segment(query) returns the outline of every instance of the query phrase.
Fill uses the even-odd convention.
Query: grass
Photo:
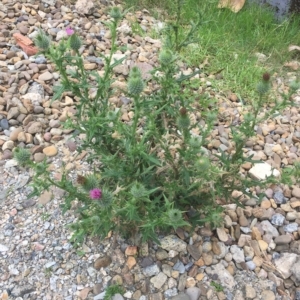
[[[281,71],[284,62],[293,59],[294,53],[288,51],[288,45],[300,45],[300,18],[296,17],[284,20],[280,22],[275,19],[274,14],[270,9],[259,5],[246,3],[243,9],[236,14],[227,9],[217,9],[218,0],[186,0],[182,12],[183,22],[180,33],[184,35],[190,20],[196,20],[198,13],[201,17],[202,23],[196,34],[197,42],[182,50],[181,55],[189,66],[199,66],[207,57],[209,64],[202,70],[208,74],[213,74],[223,69],[221,73],[224,80],[214,82],[214,86],[224,90],[229,90],[238,94],[243,98],[249,98],[254,97],[255,86],[264,71],[272,73]],[[138,8],[147,8],[157,18],[167,18],[163,11],[167,9],[169,20],[175,17],[175,0],[160,1],[156,0],[125,0],[126,5]],[[255,53],[263,53],[267,58],[265,62],[258,62]]]

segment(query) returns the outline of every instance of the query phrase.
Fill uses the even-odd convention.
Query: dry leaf
[[[293,70],[298,70],[300,66],[300,62],[296,61],[292,61],[285,63],[284,66],[287,67],[291,68]]]
[[[300,51],[300,47],[295,45],[290,45],[288,49],[290,51],[296,50]]]
[[[232,11],[236,13],[241,10],[241,9],[244,5],[245,4],[245,0],[220,0],[218,6],[218,8],[228,8],[232,10]]]

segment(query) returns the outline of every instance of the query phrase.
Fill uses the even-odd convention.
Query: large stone
[[[297,260],[300,257],[296,254],[292,253],[283,253],[280,258],[275,260],[274,262],[275,266],[278,270],[284,279],[285,279],[289,278],[292,274],[292,268],[295,264]]]
[[[300,188],[298,187],[294,187],[292,191],[292,195],[295,197],[300,198]]]
[[[177,251],[178,252],[185,252],[187,248],[187,244],[176,236],[174,235],[169,235],[160,240],[160,247],[168,251],[173,250]]]
[[[159,274],[155,276],[150,279],[151,283],[153,284],[155,288],[159,289],[163,286],[167,279],[167,276],[162,272],[159,273]]]
[[[101,268],[105,268],[109,266],[110,265],[112,261],[111,257],[110,257],[106,255],[106,256],[99,258],[94,262],[94,267],[96,270],[100,270]]]
[[[260,225],[261,225],[261,227],[265,232],[265,234],[268,234],[272,236],[272,237],[276,237],[280,235],[279,234],[277,230],[268,220],[263,220],[265,221],[262,221]]]
[[[217,264],[206,268],[206,273],[210,275],[210,277],[217,275],[217,276],[220,281],[221,285],[228,289],[232,290],[236,284],[236,283],[233,276],[225,269],[224,265],[221,262]]]
[[[43,149],[43,153],[47,156],[49,157],[54,156],[58,153],[58,149],[53,145],[51,146],[49,146]]]
[[[236,262],[237,263],[241,263],[245,261],[245,259],[243,249],[242,249],[236,245],[232,245],[230,248],[230,252],[232,253],[233,258]]]
[[[264,180],[272,175],[276,176],[274,177],[278,177],[280,176],[280,172],[276,169],[274,169],[272,170],[271,164],[270,166],[268,163],[263,162],[261,163],[254,164],[254,165],[249,171],[250,176],[255,179],[258,180]]]
[[[291,271],[292,273],[295,277],[297,281],[297,283],[300,283],[300,257],[298,257],[298,261],[293,265]]]
[[[95,8],[95,2],[90,0],[78,0],[75,5],[75,8],[79,14],[88,14],[86,15],[92,14]]]
[[[27,132],[31,134],[34,134],[42,132],[43,128],[41,123],[39,122],[32,122],[27,129]]]
[[[188,289],[187,287],[186,293],[190,298],[190,300],[198,300],[201,294],[201,292],[200,288],[196,287],[189,287]]]
[[[48,71],[45,72],[40,75],[39,76],[39,80],[46,81],[51,80],[53,78],[53,74]]]

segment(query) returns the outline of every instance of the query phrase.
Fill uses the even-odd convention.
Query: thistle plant
[[[114,81],[113,68],[121,63],[125,59],[113,60],[113,55],[117,50],[117,25],[124,15],[117,7],[110,11],[111,21],[106,24],[111,32],[111,48],[108,56],[98,54],[104,62],[102,76],[96,71],[86,71],[80,49],[84,44],[73,29],[67,28],[68,38],[54,45],[45,33],[40,31],[35,41],[40,50],[56,67],[61,76],[60,85],[56,87],[52,100],[59,99],[65,91],[81,100],[76,104],[76,114],[67,120],[66,126],[74,130],[74,137],[80,134],[84,137],[81,141],[79,151],[86,150],[92,173],[85,175],[78,174],[77,181],[73,182],[64,168],[61,180],[55,180],[47,167],[46,161],[39,163],[30,162],[30,153],[23,149],[17,149],[14,154],[18,162],[27,165],[35,170],[32,195],[37,195],[44,189],[48,189],[54,185],[67,192],[63,208],[64,212],[71,209],[72,201],[76,200],[80,202],[78,221],[69,226],[74,232],[72,239],[76,244],[82,242],[86,233],[105,237],[110,231],[135,238],[141,235],[144,240],[152,239],[157,240],[157,231],[167,232],[180,226],[190,227],[210,223],[213,227],[220,226],[222,209],[216,200],[233,201],[232,192],[237,189],[247,194],[247,189],[254,186],[268,184],[255,181],[247,177],[243,178],[239,175],[240,166],[246,161],[252,159],[243,157],[243,147],[248,138],[255,134],[254,125],[265,120],[258,118],[259,109],[264,103],[269,87],[269,77],[265,74],[262,81],[258,86],[259,100],[252,106],[253,110],[244,116],[244,123],[238,128],[232,127],[232,133],[235,149],[230,154],[220,151],[220,155],[214,156],[207,148],[218,112],[217,107],[197,100],[191,80],[200,70],[185,76],[176,64],[180,57],[177,50],[191,41],[191,34],[180,43],[178,31],[168,33],[165,44],[158,56],[159,65],[152,71],[151,82],[160,87],[149,94],[144,93],[147,83],[142,78],[141,71],[136,67],[132,67],[127,81],[127,91],[121,91],[131,102],[126,106],[131,113],[130,119],[125,122],[121,119],[121,109],[109,101],[116,91],[112,86]],[[283,108],[291,103],[288,96],[276,107]],[[199,118],[194,115],[195,105],[201,106]],[[276,109],[270,109],[264,118],[273,114]],[[175,43],[170,43],[175,35]]]

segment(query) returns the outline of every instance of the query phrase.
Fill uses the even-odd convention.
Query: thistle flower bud
[[[256,89],[257,89],[258,94],[263,95],[267,93],[269,91],[270,87],[268,82],[259,82],[257,85]]]
[[[78,51],[80,48],[82,44],[81,40],[80,39],[76,34],[72,34],[69,39],[69,44],[71,49],[75,51]]]
[[[101,206],[106,207],[110,207],[112,205],[113,199],[113,194],[105,188],[103,189],[102,190],[102,197],[100,202],[99,203]]]
[[[297,91],[299,88],[300,90],[300,83],[296,81],[292,81],[289,86],[291,90],[293,93]]]
[[[196,136],[192,136],[189,141],[190,148],[191,147],[195,149],[197,149],[201,147],[202,143],[202,138],[199,136],[200,137]]]
[[[139,199],[145,197],[147,195],[147,191],[145,187],[140,183],[136,182],[131,188],[130,192],[131,194],[134,198]]]
[[[88,175],[84,177],[84,180],[80,181],[83,183],[81,183],[83,187],[86,191],[89,191],[98,187],[99,185],[99,180],[96,176],[92,174],[93,175]]]
[[[182,220],[182,214],[180,210],[178,209],[171,209],[167,212],[170,223],[177,224]]]
[[[190,126],[190,120],[187,114],[183,115],[178,116],[176,122],[179,129],[185,130],[189,128]]]
[[[121,19],[122,18],[122,14],[119,8],[117,7],[113,7],[110,12],[111,13],[109,13],[111,17],[117,21]]]
[[[34,40],[36,46],[43,51],[47,51],[49,49],[51,42],[50,38],[44,32],[40,30]]]
[[[130,73],[130,77],[135,77],[133,78],[140,77],[141,79],[141,73],[140,69],[136,66],[135,66],[131,68]]]
[[[204,156],[200,158],[196,163],[197,167],[203,171],[207,170],[210,166],[210,161],[208,157]]]
[[[31,154],[29,150],[24,148],[16,148],[14,151],[14,157],[16,161],[17,161],[19,165],[24,166],[29,162]]]
[[[166,50],[162,50],[159,55],[159,60],[161,64],[165,66],[170,64],[171,63],[173,59],[173,55],[171,51],[168,49]]]
[[[133,78],[129,78],[128,85],[128,92],[133,95],[138,95],[142,92],[144,88],[144,84],[143,80],[139,77],[131,77]]]
[[[261,82],[258,83],[257,87],[257,91],[260,95],[264,95],[265,94],[269,91],[270,87],[270,74],[266,72],[266,73],[263,74]]]

